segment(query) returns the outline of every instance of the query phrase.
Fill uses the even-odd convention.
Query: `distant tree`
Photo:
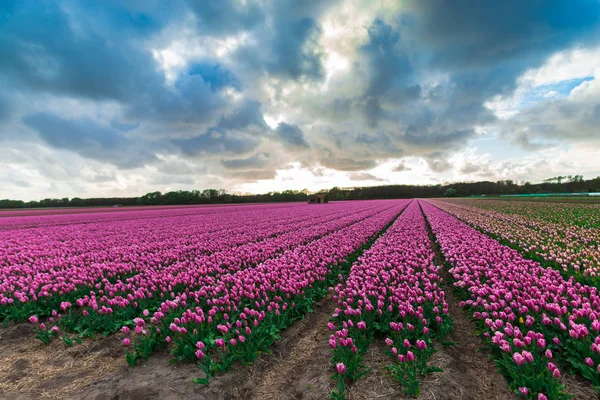
[[[575,175],[573,176],[569,176],[569,182],[578,183],[583,182],[583,180],[584,180],[582,175]]]
[[[456,189],[452,188],[448,188],[444,193],[444,196],[447,197],[456,197],[458,195],[458,191]]]

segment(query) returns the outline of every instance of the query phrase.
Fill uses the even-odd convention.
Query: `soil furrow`
[[[435,253],[434,264],[441,266],[440,275],[443,281],[444,290],[449,308],[449,313],[453,319],[453,330],[445,340],[455,342],[452,346],[439,346],[440,352],[447,361],[444,372],[440,374],[441,386],[443,390],[438,396],[426,397],[427,393],[423,392],[424,398],[439,399],[514,399],[518,398],[510,389],[504,377],[497,371],[494,363],[490,357],[490,353],[485,344],[475,333],[476,329],[475,323],[470,319],[466,311],[459,307],[460,300],[454,292],[451,282],[451,276],[445,264],[440,250],[425,214],[423,213],[428,231],[431,245]]]

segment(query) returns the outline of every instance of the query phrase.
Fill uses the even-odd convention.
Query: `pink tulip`
[[[335,335],[331,335],[329,339],[329,345],[331,349],[332,349],[336,348],[337,344],[337,339],[336,341]]]
[[[342,363],[337,363],[336,365],[336,369],[338,374],[342,375],[346,373],[346,366]]]
[[[526,361],[526,359],[519,353],[514,353],[512,358],[516,364],[520,366],[524,364]]]

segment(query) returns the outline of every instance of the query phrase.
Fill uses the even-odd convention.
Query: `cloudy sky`
[[[126,0],[2,0],[0,4],[0,198],[37,199],[47,197],[138,195],[157,190],[220,188],[242,192],[398,183],[435,183],[459,180],[506,179],[537,182],[560,173],[600,176],[600,0],[480,0],[476,1],[414,0],[190,0],[186,1]]]

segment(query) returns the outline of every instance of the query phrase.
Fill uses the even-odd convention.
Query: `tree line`
[[[527,183],[519,184],[510,180],[471,182],[460,182],[432,185],[387,185],[364,187],[341,188],[336,187],[318,192],[326,195],[332,200],[388,199],[401,198],[457,196],[458,197],[484,195],[490,196],[514,194],[595,192],[600,192],[600,177],[585,181],[581,175],[563,176],[547,179],[537,184]],[[49,198],[38,201],[0,200],[0,208],[89,207],[112,206],[211,204],[307,201],[310,194],[308,190],[295,190],[277,191],[260,194],[231,194],[222,189],[188,190],[164,192],[151,192],[139,197],[111,198],[65,198],[57,199]]]

